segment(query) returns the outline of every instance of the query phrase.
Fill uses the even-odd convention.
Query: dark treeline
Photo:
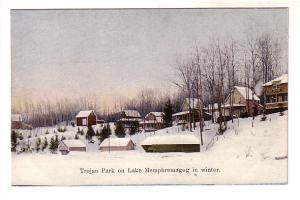
[[[35,102],[29,100],[25,100],[17,105],[13,105],[12,109],[12,113],[18,113],[22,114],[23,121],[35,127],[40,127],[53,126],[58,124],[62,122],[66,122],[65,125],[69,125],[76,115],[80,110],[97,110],[97,102],[96,97],[92,96],[87,97],[81,97],[76,99],[72,99],[66,98],[60,100],[54,101],[47,100]]]
[[[44,127],[57,125],[63,122],[65,123],[60,125],[70,125],[71,121],[74,120],[77,113],[82,110],[94,110],[98,116],[98,119],[102,119],[108,122],[115,122],[118,120],[120,112],[125,109],[138,110],[142,117],[152,111],[157,111],[162,112],[166,103],[169,98],[172,102],[173,108],[173,112],[181,111],[181,105],[185,95],[181,93],[171,96],[162,94],[158,91],[151,89],[144,89],[139,92],[137,96],[129,100],[123,100],[118,102],[118,106],[116,104],[113,110],[108,107],[99,106],[99,100],[94,96],[81,97],[73,99],[65,98],[57,101],[43,100],[35,102],[28,100],[23,101],[17,105],[13,105],[12,109],[12,113],[21,113],[22,115],[23,121],[35,127]]]

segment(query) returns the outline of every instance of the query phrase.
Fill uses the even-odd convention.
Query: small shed
[[[153,136],[149,137],[144,140],[141,144],[141,145],[146,152],[199,152],[200,150],[200,141],[196,136],[192,135],[188,134],[190,135],[173,135]]]
[[[135,145],[131,139],[129,138],[106,138],[100,145],[99,151],[125,151],[134,150]]]
[[[96,125],[97,121],[97,117],[94,111],[92,110],[88,110],[86,111],[80,111],[76,116],[76,125],[79,126],[89,126]]]
[[[86,151],[86,144],[84,143],[80,140],[75,140],[75,139],[73,140],[65,140],[61,141],[58,147],[59,151],[61,151],[62,154],[66,154],[70,152],[71,151]]]

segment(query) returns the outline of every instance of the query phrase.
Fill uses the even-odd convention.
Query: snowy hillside
[[[260,121],[261,116],[256,117],[253,129],[252,127],[252,118],[240,119],[235,119],[233,123],[228,121],[228,130],[221,136],[216,136],[217,128],[217,124],[207,124],[203,134],[204,146],[201,147],[201,152],[195,153],[145,153],[139,144],[146,138],[155,135],[191,134],[187,131],[182,131],[177,127],[173,127],[150,133],[142,133],[132,136],[132,140],[137,144],[137,150],[126,152],[99,152],[97,149],[98,144],[89,144],[87,152],[72,152],[68,155],[52,154],[41,154],[31,153],[18,155],[13,153],[12,160],[12,166],[13,170],[12,183],[18,185],[34,184],[67,185],[118,184],[135,184],[139,183],[152,184],[168,184],[172,183],[181,184],[226,184],[230,183],[234,184],[263,183],[286,183],[287,179],[287,113],[286,111],[282,117],[277,113],[269,115],[266,121]],[[156,169],[175,168],[189,170],[189,172],[175,173],[161,173],[151,172],[142,174],[136,173],[110,174],[102,173],[103,168],[108,169],[119,169],[136,168],[144,171],[147,168]],[[97,173],[82,173],[81,169],[96,169]],[[214,172],[203,172],[200,170],[211,169],[212,167]],[[199,137],[198,129],[191,133]],[[192,172],[192,168],[198,168],[200,172]]]

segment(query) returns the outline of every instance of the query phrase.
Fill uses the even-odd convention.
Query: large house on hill
[[[235,86],[230,92],[225,100],[225,105],[222,105],[222,110],[224,115],[226,116],[230,116],[230,109],[232,109],[232,114],[236,116],[241,116],[242,114],[249,113],[251,116],[252,114],[256,115],[260,113],[262,109],[262,107],[260,103],[260,99],[250,88],[239,86]]]
[[[266,97],[266,109],[267,113],[275,112],[283,109],[287,109],[288,107],[288,74],[284,74],[279,77],[264,84],[263,85]]]
[[[146,131],[154,131],[160,129],[165,128],[164,117],[165,114],[162,112],[150,112],[145,116],[145,120],[144,120],[140,122],[140,126]]]
[[[96,125],[97,123],[97,117],[96,113],[92,110],[88,110],[86,111],[80,111],[76,116],[76,125],[79,126],[89,126]]]

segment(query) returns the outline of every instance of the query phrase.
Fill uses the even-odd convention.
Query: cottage
[[[80,111],[76,116],[76,125],[79,126],[89,126],[96,125],[97,121],[97,117],[94,111],[92,110],[88,110],[86,111]]]
[[[182,112],[180,112],[172,114],[172,118],[173,124],[178,125],[185,124],[190,121],[193,122],[199,122],[200,120],[199,116],[200,112],[201,100],[199,100],[196,98],[186,98],[183,103],[182,106]],[[203,110],[202,114],[203,114],[204,121],[210,120],[211,119],[211,115]]]
[[[252,115],[252,114],[256,115],[260,113],[262,109],[262,107],[259,103],[260,99],[259,98],[254,92],[254,91],[249,88],[240,86],[235,86],[228,95],[226,99],[225,100],[225,105],[222,105],[222,111],[224,116],[230,116],[230,110],[231,108],[232,115],[239,116],[243,115],[248,112]],[[216,104],[215,109],[217,109],[217,105]]]
[[[263,85],[266,97],[266,112],[268,113],[277,112],[283,110],[288,109],[288,74],[284,74],[279,77],[264,84]]]
[[[154,131],[156,130],[165,128],[164,117],[165,114],[162,112],[150,112],[145,116],[145,120],[140,122],[140,126],[146,131]]]
[[[139,122],[141,121],[141,117],[140,113],[136,110],[123,110],[120,114],[119,118],[119,122],[123,124],[125,128],[129,128],[133,126],[138,127],[139,127]]]
[[[99,151],[125,151],[134,150],[135,145],[131,139],[129,138],[106,138],[100,145]]]
[[[190,134],[188,135],[173,135],[155,136],[149,137],[144,140],[141,144],[141,145],[146,152],[199,152],[200,150],[200,140],[195,136]]]
[[[11,129],[30,129],[34,128],[32,126],[27,124],[24,121],[23,123],[23,119],[21,115],[22,114],[12,114],[11,117]]]
[[[61,141],[58,147],[59,151],[61,151],[62,154],[66,154],[70,152],[71,151],[86,151],[86,145],[80,140],[65,140]]]

